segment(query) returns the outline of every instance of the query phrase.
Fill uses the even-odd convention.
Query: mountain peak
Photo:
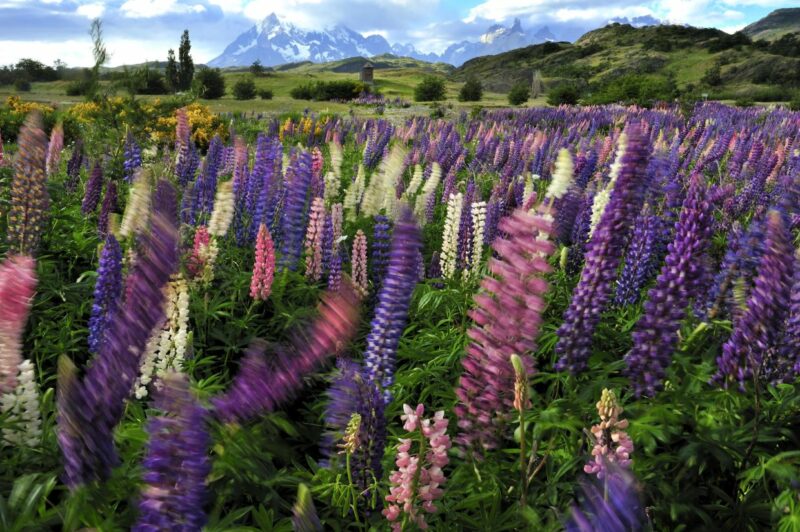
[[[515,18],[512,26],[511,29],[512,32],[523,32],[522,27],[519,18]]]

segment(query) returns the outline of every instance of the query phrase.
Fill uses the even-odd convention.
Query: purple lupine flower
[[[369,268],[369,276],[374,288],[375,293],[379,292],[382,283],[387,271],[391,241],[391,227],[389,219],[385,215],[379,214],[374,216],[374,225],[373,240]]]
[[[82,214],[87,215],[95,211],[100,200],[103,186],[103,171],[98,161],[94,166],[90,176],[86,183],[85,190],[85,194],[82,203],[81,210]]]
[[[625,532],[641,530],[645,521],[645,515],[637,494],[635,480],[631,473],[621,468],[614,467],[610,463],[611,473],[602,479],[583,483],[582,488],[583,496],[579,505],[573,505],[569,518],[565,525],[566,532]]]
[[[706,311],[703,317],[708,320],[715,319],[723,313],[725,307],[728,303],[729,295],[737,273],[737,264],[739,247],[743,240],[743,231],[739,222],[735,220],[728,233],[726,251],[713,282],[706,304]]]
[[[588,190],[577,212],[575,224],[573,225],[571,237],[571,243],[567,256],[566,272],[571,275],[577,274],[580,270],[583,264],[585,251],[591,226],[592,207],[594,195]]]
[[[417,273],[415,265],[416,254],[421,247],[421,235],[409,209],[403,207],[394,228],[389,256],[388,269],[377,297],[375,312],[366,341],[367,345],[364,357],[368,379],[377,386],[382,387],[387,404],[390,399],[388,389],[393,383],[396,350],[407,321],[407,315],[412,294],[417,282]]]
[[[564,315],[564,322],[558,331],[559,340],[556,346],[556,351],[560,358],[555,368],[559,371],[568,371],[574,374],[584,371],[591,351],[592,340],[596,327],[613,291],[613,282],[635,216],[641,210],[645,189],[648,154],[641,129],[638,125],[632,125],[628,130],[628,145],[622,159],[622,166],[610,199],[589,243],[580,282],[576,287],[570,305]]]
[[[240,365],[239,371],[228,391],[212,399],[215,415],[224,422],[245,421],[272,410],[295,394],[302,387],[304,378],[327,358],[342,349],[355,333],[358,323],[358,298],[349,286],[343,286],[338,293],[324,293],[320,306],[320,313],[303,337],[298,337],[291,348],[279,347],[271,361],[265,357],[266,343],[258,339],[249,347]]]
[[[94,293],[94,301],[88,326],[89,332],[89,351],[96,354],[102,345],[110,321],[117,309],[122,292],[122,253],[119,243],[113,235],[108,235],[100,257]]]
[[[510,358],[513,353],[521,357],[530,376],[535,370],[533,356],[545,304],[544,296],[549,286],[543,276],[552,270],[546,259],[554,252],[554,244],[548,239],[553,230],[551,221],[540,215],[532,215],[519,208],[510,216],[503,219],[499,228],[503,235],[493,242],[492,247],[498,256],[491,259],[488,266],[491,273],[482,279],[480,292],[474,296],[476,306],[469,314],[474,323],[468,332],[469,342],[466,356],[462,359],[463,371],[456,390],[458,402],[455,407],[460,432],[457,441],[461,447],[479,454],[484,450],[495,448],[510,413],[513,409],[515,373]]]
[[[112,468],[118,461],[113,439],[113,431],[123,415],[125,399],[131,394],[134,381],[138,374],[140,359],[153,328],[164,319],[162,289],[177,268],[177,227],[156,210],[152,215],[151,230],[142,235],[142,252],[126,280],[124,304],[111,317],[104,340],[97,356],[81,380],[77,375],[77,370],[67,356],[59,359],[58,416],[58,441],[64,460],[64,481],[72,490],[89,481],[108,479]]]
[[[152,200],[153,210],[160,213],[171,223],[178,225],[178,208],[177,193],[174,187],[166,179],[160,179],[156,185],[155,190],[152,196]]]
[[[164,413],[149,419],[147,429],[150,437],[142,464],[144,485],[139,503],[138,519],[132,530],[136,532],[154,532],[166,530],[190,532],[202,529],[208,520],[203,507],[207,497],[206,478],[212,469],[207,455],[211,440],[206,427],[207,410],[202,407],[189,389],[188,378],[184,373],[171,372],[160,379],[163,386],[155,395],[154,406]]]
[[[336,457],[336,445],[340,441],[353,414],[359,414],[361,418],[361,425],[358,436],[358,446],[351,458],[351,467],[355,483],[362,491],[372,484],[374,479],[380,480],[382,476],[382,463],[387,433],[383,396],[377,385],[369,381],[359,363],[341,357],[337,363],[337,373],[328,391],[329,400],[325,412],[325,419],[328,430],[323,439],[321,449],[330,464]]]
[[[652,214],[647,203],[641,214],[637,217],[621,274],[617,281],[615,297],[615,304],[620,306],[627,305],[632,305],[638,302],[641,296],[642,288],[650,281],[657,270],[658,264],[656,260],[656,248],[661,237],[660,218]]]
[[[342,278],[342,265],[343,259],[342,254],[337,250],[332,255],[329,266],[329,270],[327,284],[327,288],[329,291],[336,292],[341,288]]]
[[[800,372],[800,353],[797,348],[800,342],[800,256],[796,255],[794,264],[795,270],[793,282],[791,290],[789,310],[784,332],[777,354],[779,364],[773,364],[776,368],[774,372],[773,382],[792,382]]]
[[[793,253],[791,237],[782,214],[774,210],[768,213],[765,246],[765,250],[760,261],[754,287],[747,300],[747,308],[734,322],[732,335],[723,346],[721,355],[717,357],[718,370],[713,377],[712,381],[726,388],[735,380],[742,391],[748,379],[760,376],[764,355],[768,350],[776,348],[781,328],[785,320],[790,301],[790,290],[792,282]]]
[[[79,180],[80,173],[80,169],[83,163],[83,145],[82,140],[78,139],[73,146],[72,154],[67,164],[67,180],[65,183],[65,187],[68,192],[74,192],[75,189]]]
[[[118,199],[116,182],[110,180],[107,185],[100,212],[98,219],[98,232],[101,237],[105,237],[108,232],[109,217],[111,213],[117,210],[117,201]]]
[[[692,294],[691,288],[702,272],[700,259],[709,244],[711,234],[712,215],[709,203],[705,199],[708,190],[701,185],[699,175],[695,174],[693,178],[676,227],[674,241],[669,245],[666,260],[653,288],[649,291],[643,314],[633,331],[633,347],[625,357],[627,372],[637,396],[653,396],[660,388],[678,341],[679,328]]]
[[[136,169],[142,166],[141,148],[136,141],[131,131],[129,131],[126,137],[124,148],[124,161],[123,165],[124,171],[124,179],[128,182],[132,182]]]
[[[282,214],[281,225],[281,255],[279,264],[282,269],[296,270],[302,252],[304,233],[306,226],[306,206],[308,193],[311,181],[311,154],[304,150],[298,157],[290,169],[293,178],[289,186],[288,193]]]

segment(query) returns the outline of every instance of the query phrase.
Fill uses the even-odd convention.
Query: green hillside
[[[775,10],[765,17],[745,27],[742,31],[754,40],[766,40],[770,41],[778,39],[789,33],[800,32],[800,8],[786,8]]]
[[[453,80],[462,81],[473,76],[483,81],[485,86],[497,91],[504,91],[517,81],[529,81],[536,70],[540,71],[548,88],[567,83],[577,87],[585,97],[617,88],[633,79],[658,87],[670,87],[670,93],[678,97],[681,93],[706,94],[710,97],[722,99],[750,98],[756,100],[781,100],[800,86],[800,53],[791,46],[775,49],[770,43],[754,43],[743,33],[731,35],[719,30],[666,25],[636,28],[629,25],[613,24],[586,34],[573,44],[564,42],[535,45],[492,56],[476,58],[456,69],[452,75]]]

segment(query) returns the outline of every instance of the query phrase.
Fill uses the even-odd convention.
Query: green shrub
[[[445,83],[444,79],[438,76],[430,75],[426,75],[422,80],[415,88],[414,93],[414,100],[418,102],[431,101],[440,101],[445,99]]]
[[[271,100],[273,97],[273,91],[270,89],[259,89],[257,92],[259,98],[263,100]]]
[[[356,98],[361,94],[370,92],[370,87],[369,85],[351,80],[339,80],[337,81],[319,81],[315,83],[308,83],[292,88],[290,92],[290,96],[295,99],[324,101],[337,100],[350,100]]]
[[[435,104],[431,109],[430,118],[435,119],[440,119],[445,117],[446,111],[443,106],[439,104]]]
[[[800,111],[800,91],[799,93],[795,93],[794,97],[790,100],[788,104],[789,108],[793,111]]]
[[[528,85],[528,83],[520,81],[513,85],[508,95],[508,102],[512,105],[520,105],[526,103],[529,98],[530,94],[530,88]]]
[[[195,75],[194,81],[197,92],[200,98],[209,99],[218,99],[225,95],[225,81],[219,69],[201,68]]]
[[[473,77],[469,77],[461,88],[459,92],[458,100],[461,102],[474,102],[482,100],[483,89],[480,81]]]
[[[234,84],[233,93],[236,100],[250,100],[256,98],[256,89],[254,80],[247,78],[238,81]]]
[[[742,97],[735,100],[734,104],[739,107],[751,107],[755,105],[755,103],[752,98],[746,97]]]
[[[14,87],[15,91],[22,92],[29,92],[31,89],[31,82],[26,79],[17,79],[14,83]]]
[[[579,91],[573,84],[561,84],[548,91],[547,98],[547,103],[554,106],[563,105],[573,105],[577,104],[579,97]]]

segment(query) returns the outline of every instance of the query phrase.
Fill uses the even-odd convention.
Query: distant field
[[[323,80],[357,79],[357,74],[321,71],[313,65],[304,65],[290,71],[270,73],[254,78],[257,89],[272,89],[274,96],[272,100],[257,99],[242,101],[234,99],[231,93],[233,85],[240,79],[252,76],[248,73],[238,72],[225,72],[227,95],[219,100],[200,100],[216,112],[248,112],[280,114],[290,112],[301,112],[306,109],[316,112],[347,113],[351,110],[358,115],[373,115],[375,110],[370,107],[328,102],[319,102],[291,99],[290,94],[291,89],[304,83]],[[428,72],[418,68],[376,69],[375,80],[377,90],[390,99],[400,97],[412,104],[406,109],[387,107],[384,113],[388,118],[430,113],[431,104],[413,102],[414,88]],[[4,100],[9,95],[17,94],[24,99],[67,105],[82,101],[82,96],[66,96],[67,82],[33,83],[31,92],[18,93],[9,86],[0,87],[0,99]],[[447,99],[443,104],[457,112],[463,109],[469,110],[477,105],[485,107],[508,107],[506,94],[485,91],[482,102],[457,102],[457,96],[462,83],[447,81]],[[527,102],[529,106],[545,105],[544,98]],[[150,99],[164,97],[143,95],[136,98]]]

